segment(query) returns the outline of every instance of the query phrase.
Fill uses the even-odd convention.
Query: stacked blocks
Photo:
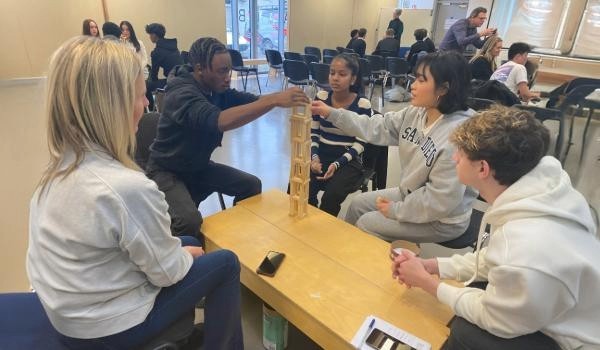
[[[308,195],[310,178],[311,144],[311,137],[310,132],[312,117],[310,109],[310,103],[303,107],[293,107],[292,109],[290,138],[291,136],[291,156],[290,181],[290,208],[289,215],[301,218],[307,215],[308,201]]]

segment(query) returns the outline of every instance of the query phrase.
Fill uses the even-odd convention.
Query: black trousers
[[[480,349],[493,350],[502,350],[506,349],[515,350],[560,350],[559,346],[553,339],[539,331],[531,334],[524,335],[509,339],[498,337],[459,317],[455,317],[451,325],[450,335],[443,347],[444,350],[476,350]]]
[[[316,179],[317,176],[323,176],[331,163],[337,159],[340,155],[339,151],[334,154],[325,153],[323,145],[320,145],[320,158],[323,165],[323,174],[315,174],[311,171],[308,203],[314,206],[318,206],[322,210],[336,217],[341,209],[341,204],[349,194],[357,190],[357,185],[362,175],[362,163],[356,160],[353,160],[335,171],[334,175],[330,179],[325,181]],[[324,191],[322,198],[319,206],[317,196],[320,191]]]
[[[450,336],[442,348],[444,350],[476,350],[480,349],[491,350],[502,350],[506,349],[515,350],[560,350],[559,346],[553,339],[539,331],[531,334],[524,335],[509,339],[496,336],[460,317],[454,317],[451,323],[451,327]],[[485,289],[488,282],[476,282],[469,285],[469,287]]]
[[[234,197],[234,205],[239,201],[261,193],[262,187],[261,181],[255,176],[229,166],[217,163],[211,161],[207,167],[200,172],[178,173],[172,172],[162,168],[150,161],[148,165],[147,173],[148,177],[155,181],[158,187],[164,194],[169,207],[168,211],[171,217],[171,231],[174,236],[181,236],[185,235],[198,237],[204,246],[204,238],[200,230],[203,219],[198,207],[201,202],[214,192],[220,192],[226,195]]]

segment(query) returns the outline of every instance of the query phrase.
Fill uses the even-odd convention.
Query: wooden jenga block
[[[292,115],[290,119],[291,127],[290,135],[291,141],[290,191],[290,206],[289,215],[300,218],[306,216],[308,208],[308,194],[310,178],[310,147],[311,143],[310,134],[310,129],[312,118],[310,111],[310,105],[305,105],[302,111],[300,107],[292,107]]]

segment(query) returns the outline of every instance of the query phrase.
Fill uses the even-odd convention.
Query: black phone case
[[[273,277],[277,271],[281,263],[285,257],[285,253],[270,251],[267,255],[263,260],[260,266],[257,268],[256,272],[259,274],[271,277]],[[269,255],[272,253],[276,253],[276,254],[269,259]]]

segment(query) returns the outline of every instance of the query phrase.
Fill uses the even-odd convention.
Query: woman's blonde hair
[[[141,73],[141,62],[130,49],[117,41],[103,40],[88,36],[79,36],[71,39],[64,43],[52,56],[48,75],[47,90],[47,112],[48,120],[47,133],[50,161],[40,181],[41,192],[54,178],[67,176],[82,162],[85,152],[101,150],[131,169],[139,169],[133,160],[135,145],[135,133],[133,123],[133,114],[135,98],[135,81]],[[64,167],[63,162],[68,151],[74,152],[75,160]]]
[[[473,63],[477,59],[481,57],[485,58],[490,64],[493,72],[497,69],[496,57],[492,56],[492,50],[496,45],[499,41],[500,42],[504,41],[499,37],[495,35],[489,37],[484,44],[481,49],[468,63]]]

